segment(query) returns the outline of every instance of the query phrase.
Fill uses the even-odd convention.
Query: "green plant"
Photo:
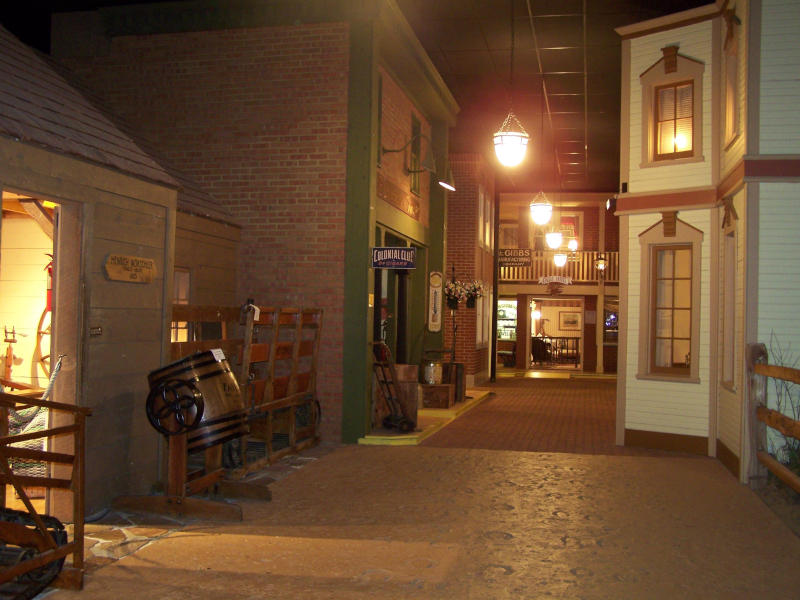
[[[771,453],[781,462],[793,471],[800,474],[800,440],[783,434],[776,430],[769,430],[770,435],[768,437]],[[792,382],[770,377],[774,387],[774,409],[795,420],[800,420],[800,389]],[[792,368],[797,368],[800,357],[795,357],[790,345],[782,347],[776,335],[771,331],[769,347],[770,363],[774,365]]]

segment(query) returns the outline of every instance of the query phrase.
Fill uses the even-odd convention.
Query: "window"
[[[688,376],[691,362],[692,280],[692,248],[690,244],[665,247],[654,247],[652,257],[653,287],[651,297],[655,300],[652,304],[650,372]]]
[[[609,300],[607,299],[604,304],[604,314],[603,343],[606,345],[618,345],[619,318],[619,299]]]
[[[684,162],[700,162],[704,160],[702,151],[703,105],[703,85],[704,63],[679,54],[676,45],[662,48],[663,57],[640,75],[642,120],[641,127],[641,167],[655,167]]]
[[[729,145],[738,135],[739,125],[738,82],[739,61],[738,60],[738,44],[735,34],[727,43],[725,49],[725,68],[724,72],[725,82],[725,146]]]
[[[380,168],[383,154],[382,149],[382,111],[383,85],[382,76],[379,75],[378,79],[377,118],[378,122],[377,129],[377,164]]]
[[[416,116],[412,114],[412,138],[410,162],[410,191],[418,196],[420,192],[420,172],[421,168],[420,164],[421,160],[421,122]]]
[[[732,386],[735,375],[734,370],[735,338],[735,306],[736,284],[735,278],[736,274],[736,248],[735,231],[731,231],[724,236],[723,305],[723,340],[722,351],[723,355],[722,374],[722,381]]]
[[[640,275],[640,294],[638,328],[638,367],[636,377],[640,379],[657,379],[700,384],[699,360],[700,344],[700,284],[703,232],[676,217],[676,212],[665,212],[662,220],[640,234],[639,239],[641,250]],[[634,331],[637,324],[630,324]]]
[[[654,160],[661,160],[691,157],[693,153],[693,82],[688,82],[656,87],[655,96],[656,105],[655,112],[655,139]]]
[[[185,305],[189,304],[190,278],[190,269],[175,267],[174,274],[173,304]],[[190,324],[186,322],[173,322],[172,327],[171,342],[184,342],[189,341],[190,337],[189,332]]]

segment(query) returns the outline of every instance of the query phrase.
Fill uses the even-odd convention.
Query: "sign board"
[[[530,267],[532,264],[531,249],[525,248],[520,249],[516,248],[509,248],[505,249],[501,248],[499,251],[499,267]]]
[[[372,247],[372,268],[381,269],[415,269],[416,251],[416,247]]]
[[[127,282],[148,284],[152,282],[155,277],[156,273],[155,261],[153,259],[113,254],[109,254],[106,258],[103,264],[104,270],[109,279],[113,281],[123,281]]]
[[[442,307],[443,285],[443,278],[441,272],[431,272],[429,278],[429,286],[428,331],[435,333],[441,331],[442,325]]]
[[[552,283],[558,283],[566,285],[572,285],[572,278],[565,276],[543,276],[538,279],[538,284],[542,285],[546,285]]]

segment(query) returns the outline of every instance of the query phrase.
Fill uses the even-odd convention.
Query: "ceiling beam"
[[[40,201],[32,199],[20,199],[19,202],[28,214],[33,218],[48,237],[52,240],[53,236],[54,223],[53,218],[45,208]]]

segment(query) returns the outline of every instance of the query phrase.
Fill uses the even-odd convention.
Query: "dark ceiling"
[[[510,100],[511,14],[513,0],[396,0],[460,107],[457,125],[450,133],[451,152],[483,154],[494,164],[499,192],[535,192],[540,189],[614,192],[618,187],[619,153],[621,41],[614,28],[711,3],[711,0],[514,0],[515,61],[514,66],[514,108],[519,120],[531,137],[526,157],[518,167],[506,170],[494,157],[492,137],[507,116]],[[102,6],[136,3],[136,0],[28,0],[24,2],[0,2],[0,22],[24,42],[46,52],[49,48],[49,23],[50,13],[92,9]]]
[[[496,171],[499,192],[529,192],[557,190],[616,192],[619,178],[621,41],[614,28],[705,5],[712,0],[514,0],[515,57],[514,62],[514,111],[530,137],[527,155],[518,167],[507,169],[495,159],[492,138],[508,114],[510,99],[511,20],[512,0],[396,0],[460,107],[457,125],[450,133],[450,150],[457,153],[480,153],[490,159]]]

